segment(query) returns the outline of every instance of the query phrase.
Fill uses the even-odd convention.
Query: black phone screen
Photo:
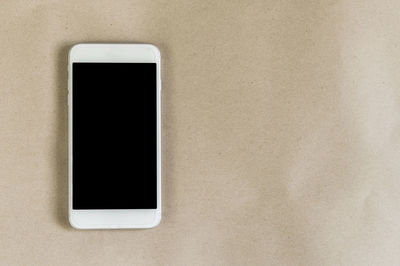
[[[81,62],[72,64],[72,130],[73,134],[72,171],[72,207],[77,210],[90,209],[157,209],[157,203],[157,71],[156,63],[92,63]]]

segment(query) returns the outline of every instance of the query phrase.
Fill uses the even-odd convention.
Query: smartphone
[[[154,45],[144,44],[77,44],[70,49],[68,71],[69,93],[68,97],[69,113],[69,222],[76,229],[150,228],[158,225],[161,219],[161,129],[160,100],[161,87],[160,68],[160,52]]]

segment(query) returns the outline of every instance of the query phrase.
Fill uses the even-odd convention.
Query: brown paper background
[[[400,90],[400,2],[395,0],[297,1],[165,1],[10,1],[0,2],[0,265],[400,265]],[[81,42],[141,42],[157,44],[162,53],[163,109],[163,220],[159,227],[150,230],[80,231],[71,228],[67,220],[67,53],[71,45]]]

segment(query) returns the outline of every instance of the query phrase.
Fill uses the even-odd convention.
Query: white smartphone
[[[70,49],[68,70],[69,74],[68,82],[69,92],[68,98],[69,112],[69,222],[75,229],[150,228],[158,225],[161,219],[161,132],[160,97],[161,89],[160,66],[160,52],[154,45],[144,44],[77,44]]]

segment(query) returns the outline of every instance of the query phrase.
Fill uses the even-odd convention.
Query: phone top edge
[[[76,62],[100,62],[101,59],[104,62],[149,62],[160,63],[161,59],[161,53],[158,47],[152,44],[138,43],[77,43],[70,48],[68,54],[68,60],[69,64]]]

